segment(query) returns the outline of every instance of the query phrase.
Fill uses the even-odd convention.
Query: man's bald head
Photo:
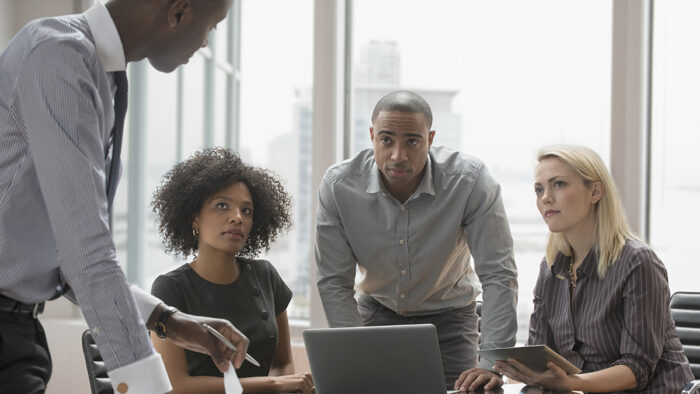
[[[377,103],[372,114],[371,120],[373,124],[380,112],[390,112],[395,111],[411,113],[423,113],[429,130],[432,126],[432,113],[429,104],[419,95],[413,92],[405,90],[401,90],[390,93],[381,98]]]

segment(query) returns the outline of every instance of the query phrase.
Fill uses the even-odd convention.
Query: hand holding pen
[[[249,342],[248,338],[237,329],[227,320],[191,315],[177,310],[170,314],[167,320],[165,333],[167,338],[173,341],[176,345],[189,350],[210,355],[218,369],[223,373],[228,370],[231,361],[236,369],[244,362]],[[230,347],[211,334],[209,330],[205,329],[204,324],[208,325],[225,338],[233,348]],[[159,316],[168,307],[160,303],[152,315]],[[156,318],[148,318],[147,327],[152,327]]]
[[[205,323],[203,325],[207,331],[213,335],[227,346],[227,347],[235,352],[238,352],[238,350],[235,345],[234,345],[224,336],[218,331],[212,327]],[[250,362],[255,366],[260,367],[260,363],[256,360],[246,352],[244,350],[245,359]]]

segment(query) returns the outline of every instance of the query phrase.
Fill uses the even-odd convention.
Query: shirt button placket
[[[410,286],[408,274],[409,268],[408,237],[408,210],[405,205],[401,205],[399,208],[397,224],[398,246],[398,267],[400,274],[398,281],[398,311],[407,312],[409,307],[408,296],[407,290]]]

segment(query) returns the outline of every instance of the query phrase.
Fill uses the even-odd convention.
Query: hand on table
[[[299,373],[299,374],[279,376],[274,378],[275,380],[275,386],[278,390],[276,391],[287,392],[298,392],[304,394],[310,394],[315,393],[315,389],[312,378],[311,373]]]
[[[541,373],[535,372],[530,369],[520,362],[514,359],[509,359],[506,361],[498,361],[495,366],[496,370],[502,373],[506,376],[526,384],[545,388],[549,390],[558,391],[570,391],[570,386],[569,381],[571,377],[561,368],[551,361],[547,362],[548,370]]]
[[[503,385],[503,381],[499,375],[485,369],[479,368],[472,368],[461,373],[455,384],[454,389],[462,391],[475,391],[482,387],[485,391],[499,388]]]

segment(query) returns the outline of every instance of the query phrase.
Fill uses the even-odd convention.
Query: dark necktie
[[[123,130],[128,101],[128,83],[125,71],[118,71],[113,73],[116,87],[116,91],[114,101],[115,118],[112,133],[112,156],[108,180],[106,190],[108,202],[108,206],[111,212],[112,205],[116,191],[118,174],[120,166],[120,158],[123,135]]]

